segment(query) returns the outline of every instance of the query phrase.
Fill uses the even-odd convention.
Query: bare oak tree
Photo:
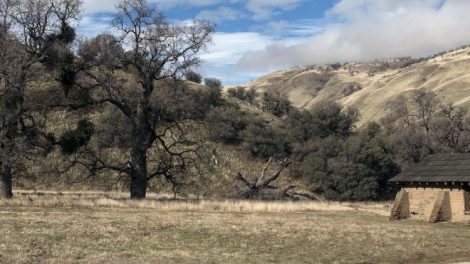
[[[31,100],[36,98],[30,94],[33,89],[33,82],[46,79],[50,76],[49,71],[42,65],[49,60],[51,55],[56,54],[58,46],[65,46],[71,41],[70,36],[75,37],[70,24],[77,20],[81,2],[77,0],[0,0],[0,104],[0,198],[12,198],[12,179],[24,169],[22,162],[28,155],[37,155],[37,147],[48,145],[39,128],[39,123],[34,113],[37,109],[37,104]],[[65,41],[64,36],[70,37]]]
[[[439,153],[466,153],[470,151],[470,136],[469,119],[466,118],[466,111],[458,106],[452,105],[445,105],[434,91],[426,89],[413,90],[408,96],[400,96],[392,106],[394,111],[382,121],[384,125],[391,137],[397,147],[397,151],[405,161],[409,161],[418,162],[428,155]]]
[[[125,125],[128,136],[124,147],[126,154],[123,162],[108,162],[98,151],[91,152],[94,157],[86,166],[93,170],[113,170],[128,177],[130,184],[130,195],[132,199],[145,199],[149,180],[157,176],[171,177],[168,172],[173,165],[184,166],[188,150],[183,147],[191,142],[181,138],[168,142],[167,138],[176,139],[184,130],[184,124],[180,122],[183,117],[176,118],[163,106],[169,103],[162,94],[172,91],[172,85],[176,91],[178,83],[189,70],[201,61],[196,55],[207,46],[211,39],[210,36],[213,31],[213,25],[207,22],[196,20],[186,24],[170,24],[164,16],[144,0],[124,0],[117,6],[118,12],[114,21],[114,28],[121,34],[118,38],[108,35],[102,35],[83,43],[79,52],[84,64],[77,86],[88,91],[95,103],[112,107],[121,118],[120,124]],[[166,158],[170,163],[157,163],[162,165],[149,167],[149,151],[156,151],[158,156]],[[191,108],[189,101],[188,105],[178,107]]]

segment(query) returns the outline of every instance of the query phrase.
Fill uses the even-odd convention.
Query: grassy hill
[[[358,108],[361,114],[361,120],[359,125],[369,121],[379,120],[392,110],[390,104],[394,99],[415,89],[426,88],[431,89],[447,103],[451,103],[465,107],[470,106],[470,48],[467,47],[444,53],[425,59],[416,60],[409,58],[382,60],[364,63],[349,63],[342,65],[334,65],[305,67],[271,73],[245,85],[246,88],[252,88],[260,92],[270,90],[277,90],[287,94],[294,105],[300,108],[310,108],[317,103],[327,99],[336,101],[345,106],[354,106]]]

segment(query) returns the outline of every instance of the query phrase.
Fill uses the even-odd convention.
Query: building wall
[[[429,221],[434,205],[439,193],[443,191],[448,191],[450,203],[445,203],[443,210],[450,213],[451,217],[451,221],[470,221],[470,215],[465,214],[464,190],[456,188],[435,188],[413,187],[409,187],[402,189],[407,192],[409,197],[409,203],[410,219]]]

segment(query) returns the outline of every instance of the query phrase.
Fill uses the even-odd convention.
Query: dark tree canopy
[[[196,72],[191,70],[192,71],[188,71],[185,75],[185,79],[188,81],[191,81],[200,84],[202,83],[202,75]]]
[[[334,102],[325,102],[316,106],[311,110],[294,110],[290,111],[287,120],[290,135],[293,141],[301,143],[317,138],[326,138],[333,135],[341,138],[345,138],[351,135],[355,127],[354,126],[358,119],[358,114],[356,110],[349,108],[344,110],[341,106]]]
[[[110,112],[116,119],[112,123],[123,122],[124,129],[118,131],[128,140],[100,141],[109,145],[98,148],[89,147],[87,165],[95,170],[114,170],[129,177],[131,198],[140,199],[145,198],[149,179],[157,177],[167,177],[170,167],[185,167],[191,159],[188,147],[192,141],[186,137],[185,120],[203,118],[210,102],[208,93],[192,91],[186,88],[180,80],[200,62],[197,54],[207,46],[214,26],[208,22],[196,20],[186,25],[169,23],[164,16],[144,0],[123,0],[117,6],[118,12],[114,20],[114,27],[120,34],[119,39],[109,35],[101,35],[81,43],[78,54],[82,60],[78,63],[82,69],[75,88],[85,90],[91,95],[93,103],[113,108]],[[124,147],[127,154],[121,159],[110,161],[105,158],[104,150],[116,147],[113,143],[119,143],[120,148]],[[163,164],[154,168],[149,165],[149,154],[156,152],[162,157],[166,155],[171,164]],[[106,131],[98,127],[97,131]]]
[[[0,0],[0,7],[0,165],[0,197],[9,199],[12,195],[12,178],[25,172],[23,163],[25,159],[38,156],[43,151],[50,150],[50,143],[47,136],[41,129],[44,124],[36,113],[47,106],[41,97],[31,96],[34,82],[40,80],[53,82],[56,75],[65,69],[64,65],[74,60],[67,46],[75,39],[75,33],[72,26],[77,20],[81,3],[77,0],[20,0],[16,1],[6,0]]]
[[[264,92],[262,96],[261,105],[262,109],[267,112],[269,112],[276,116],[281,117],[289,113],[292,108],[292,104],[286,94],[281,93],[277,91],[273,91],[275,92]]]
[[[222,83],[219,79],[213,78],[205,78],[204,81],[205,86],[208,88],[209,99],[210,103],[214,105],[218,105],[222,104],[222,91],[223,87]]]
[[[229,105],[225,105],[219,107],[213,108],[209,113],[207,117],[207,122],[209,127],[212,140],[218,142],[222,142],[226,144],[235,144],[240,143],[241,139],[241,133],[246,127],[249,121],[248,117],[246,113],[242,111],[237,107]]]
[[[216,88],[221,89],[223,88],[222,83],[219,79],[213,78],[205,78],[204,80],[204,84],[209,87],[212,88]]]
[[[240,100],[245,101],[251,104],[254,104],[256,100],[257,96],[256,91],[253,89],[252,88],[247,90],[246,88],[239,86],[238,87],[230,88],[227,90],[227,94],[232,97],[234,97]]]
[[[306,180],[311,182],[315,192],[322,194],[325,198],[335,200],[371,200],[391,198],[394,192],[390,188],[387,181],[399,172],[399,167],[393,160],[393,150],[376,124],[371,125],[345,140],[332,136],[321,141],[317,146],[316,151],[310,152],[302,158],[294,172],[297,177],[302,177]]]

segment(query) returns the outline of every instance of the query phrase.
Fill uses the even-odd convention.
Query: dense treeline
[[[208,161],[215,151],[207,151],[208,143],[230,146],[259,163],[278,161],[288,172],[291,180],[299,182],[312,193],[327,199],[342,200],[389,199],[396,191],[386,182],[399,172],[401,167],[435,153],[469,152],[470,132],[464,109],[451,105],[444,105],[431,90],[417,90],[389,105],[391,114],[383,121],[355,127],[361,115],[353,108],[344,108],[336,102],[326,101],[309,110],[295,109],[286,95],[279,92],[258,92],[240,87],[223,90],[222,82],[214,78],[206,78],[192,69],[199,64],[198,53],[208,45],[214,26],[204,20],[185,25],[173,25],[143,0],[124,0],[118,6],[114,27],[119,36],[101,34],[93,38],[78,40],[73,26],[79,21],[81,1],[75,0],[50,0],[14,1],[0,0],[0,198],[11,198],[14,178],[31,176],[40,177],[75,175],[79,178],[112,178],[128,188],[132,199],[143,199],[154,180],[167,182],[175,193],[189,186],[190,190],[205,189],[206,174],[214,164]]]
[[[432,90],[420,89],[399,97],[395,101],[390,103],[389,115],[378,123],[371,123],[359,128],[354,126],[361,117],[355,109],[345,108],[334,102],[326,102],[317,105],[311,110],[298,110],[291,107],[285,96],[279,93],[263,94],[258,95],[256,100],[247,101],[279,118],[282,122],[276,126],[270,126],[265,132],[259,129],[255,131],[245,130],[248,125],[247,113],[239,113],[238,116],[244,116],[245,123],[240,128],[244,133],[242,145],[255,146],[266,142],[266,136],[270,136],[271,151],[261,152],[261,157],[280,155],[289,156],[294,162],[290,173],[293,178],[302,179],[315,193],[323,195],[326,199],[345,200],[354,200],[387,199],[392,198],[396,190],[388,184],[388,180],[400,172],[401,168],[421,160],[428,155],[443,153],[466,153],[470,151],[470,119],[466,118],[466,110],[454,105],[445,105]],[[239,87],[228,91],[228,95],[245,101],[247,91]],[[237,110],[232,109],[232,115],[236,115]],[[256,124],[256,118],[251,123]]]
[[[258,107],[280,118],[280,123],[260,126],[257,118],[235,108],[225,108],[221,116],[225,117],[231,116],[227,119],[216,119],[215,123],[223,123],[218,129],[241,131],[241,135],[230,133],[217,133],[218,136],[227,135],[222,142],[233,144],[241,144],[252,155],[264,158],[274,156],[280,158],[288,157],[294,162],[289,173],[292,177],[303,181],[314,193],[319,194],[328,199],[343,200],[362,200],[390,198],[394,191],[386,182],[400,171],[399,166],[394,161],[394,151],[380,125],[373,123],[364,128],[358,129],[354,126],[360,116],[355,109],[344,109],[338,104],[334,102],[325,102],[310,110],[297,110],[291,106],[286,96],[279,93],[264,93],[258,96]],[[238,90],[236,94],[229,91],[229,95],[241,98],[237,95],[242,93],[243,88],[233,88]],[[261,149],[264,151],[253,151],[253,149]],[[256,126],[258,129],[249,129]]]

